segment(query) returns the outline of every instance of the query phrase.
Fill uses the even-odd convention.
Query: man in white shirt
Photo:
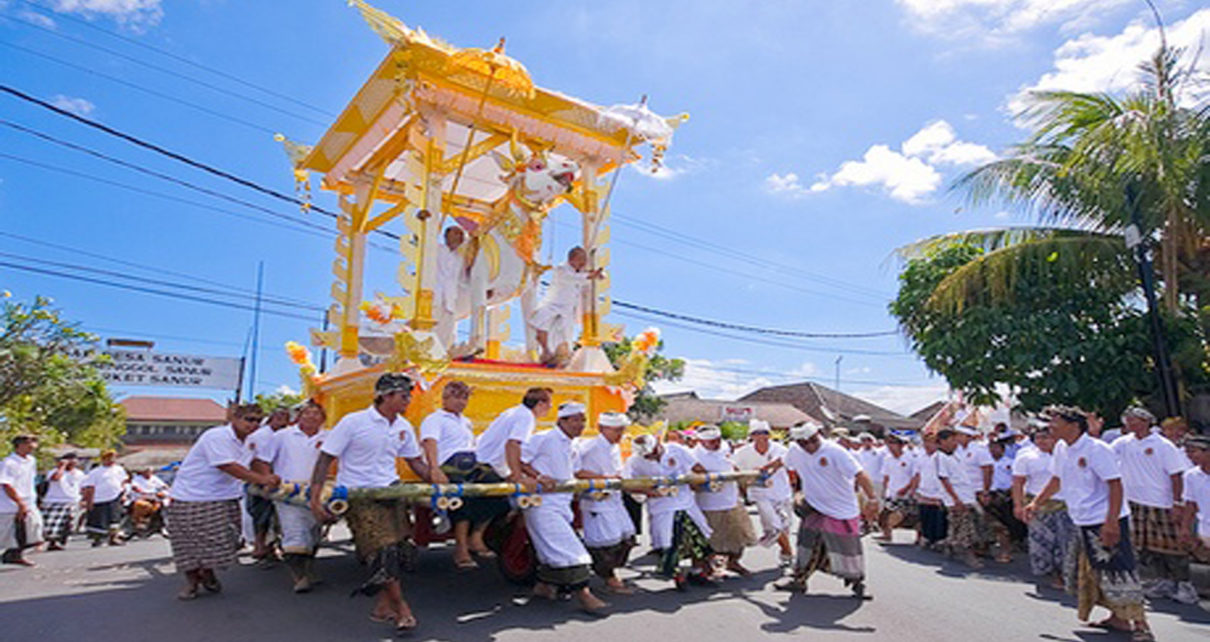
[[[1181,525],[1182,538],[1188,550],[1202,549],[1210,553],[1210,437],[1203,435],[1194,435],[1186,438],[1185,442],[1187,455],[1196,466],[1184,472],[1183,495],[1185,505]]]
[[[44,537],[48,544],[48,550],[54,551],[63,549],[69,537],[76,518],[76,510],[81,500],[80,485],[86,474],[78,468],[78,459],[75,453],[69,452],[59,458],[54,469],[47,474],[47,491],[43,501],[42,511],[44,516]]]
[[[38,441],[34,435],[17,435],[11,440],[13,451],[0,462],[0,548],[3,552],[2,562],[32,567],[36,564],[24,558],[23,551],[42,543],[43,519],[37,505],[37,496],[35,484],[37,469],[36,459],[33,453],[37,449]]]
[[[323,429],[327,413],[320,404],[309,399],[298,411],[296,424],[277,431],[254,454],[252,469],[260,474],[276,474],[286,484],[306,484],[312,473],[326,434]],[[319,579],[314,569],[314,560],[320,539],[320,525],[307,506],[278,500],[273,502],[281,533],[281,546],[286,564],[290,571],[295,594],[309,592]]]
[[[1027,535],[1027,526],[1015,516],[1011,492],[1013,459],[1008,453],[1008,446],[1015,440],[1010,436],[993,435],[994,439],[988,443],[987,448],[992,461],[992,478],[989,491],[984,495],[983,505],[985,509],[989,528],[999,547],[995,559],[998,563],[1007,563],[1011,562],[1014,543],[1024,541]]]
[[[789,539],[793,513],[792,490],[788,473],[784,465],[784,457],[787,451],[786,447],[771,440],[769,423],[762,420],[754,419],[749,422],[749,435],[751,442],[736,451],[733,457],[734,464],[742,470],[759,470],[765,477],[763,484],[758,479],[746,488],[747,495],[757,506],[763,532],[760,542],[763,546],[770,546],[776,541],[780,548],[780,560],[783,566],[787,566],[793,562],[793,551]]]
[[[673,580],[678,590],[685,590],[688,583],[710,586],[714,586],[709,539],[712,532],[690,489],[672,485],[662,485],[647,491],[646,501],[651,529],[652,546],[660,552],[657,571],[661,576]],[[626,463],[626,477],[666,477],[705,472],[689,449],[676,442],[661,443],[654,435],[642,434],[632,440],[632,455]],[[680,560],[690,558],[695,569],[693,573],[687,573],[680,568]]]
[[[942,499],[947,508],[948,533],[946,543],[954,554],[960,557],[970,568],[982,568],[982,564],[975,555],[975,548],[982,540],[979,535],[982,509],[978,501],[975,486],[969,478],[968,467],[960,457],[959,444],[964,436],[953,429],[943,429],[937,433],[938,446],[943,455],[938,461],[938,473],[944,492]]]
[[[1060,493],[1056,493],[1051,499],[1037,508],[1028,524],[1028,555],[1032,574],[1038,578],[1050,577],[1052,588],[1063,590],[1070,584],[1074,590],[1074,578],[1067,577],[1076,541],[1076,532]],[[1033,430],[1031,447],[1023,447],[1013,463],[1013,504],[1016,517],[1024,521],[1026,506],[1045,489],[1052,476],[1051,469],[1052,455],[1056,442],[1047,425]]]
[[[946,505],[944,500],[945,492],[939,475],[940,459],[946,455],[938,449],[936,433],[931,433],[922,437],[922,450],[917,457],[917,471],[920,479],[914,495],[919,508],[920,531],[923,539],[922,546],[927,549],[938,547],[947,536],[948,524]]]
[[[498,476],[512,482],[526,481],[520,462],[521,445],[533,434],[537,419],[543,417],[549,413],[552,407],[552,390],[548,388],[530,388],[524,395],[520,404],[504,411],[494,419],[478,438],[476,449],[476,461],[490,465]]]
[[[1190,579],[1189,557],[1180,544],[1178,507],[1182,502],[1183,473],[1186,468],[1185,456],[1154,426],[1155,418],[1145,407],[1131,407],[1123,413],[1124,434],[1111,444],[1120,464],[1125,495],[1131,515],[1131,539],[1137,553],[1139,570],[1146,596],[1151,599],[1170,598],[1183,604],[1198,604],[1198,594]]]
[[[111,449],[101,452],[100,464],[91,469],[81,482],[82,501],[84,509],[87,513],[86,531],[92,542],[92,546],[97,547],[107,540],[110,546],[119,546],[123,544],[119,537],[119,525],[122,515],[122,498],[128,483],[129,476],[126,470],[116,462],[116,451]]]
[[[541,502],[523,509],[525,524],[538,561],[537,580],[533,590],[535,595],[553,600],[563,595],[574,595],[585,612],[595,616],[603,616],[608,605],[592,594],[589,588],[592,558],[573,528],[572,493],[548,493],[543,493]],[[577,401],[560,404],[555,428],[531,436],[522,447],[521,463],[529,477],[536,479],[541,487],[548,490],[557,483],[573,479],[575,475],[575,455],[572,442],[583,432],[586,422],[586,407]]]
[[[528,321],[535,330],[535,338],[541,349],[540,362],[549,365],[561,366],[570,359],[572,346],[577,339],[576,326],[580,319],[583,300],[591,279],[603,278],[603,269],[585,271],[588,261],[587,252],[581,247],[577,246],[569,250],[566,263],[558,266],[552,271],[548,288],[542,299],[532,312]]]
[[[281,480],[275,475],[264,475],[249,469],[252,453],[245,445],[246,438],[259,427],[263,416],[261,408],[255,403],[236,406],[231,411],[231,424],[209,428],[198,437],[178,468],[171,491],[171,501],[165,510],[173,558],[177,571],[185,576],[186,585],[178,594],[178,599],[189,600],[197,598],[202,587],[212,594],[222,590],[215,571],[234,564],[240,544],[241,518],[240,499],[244,494],[243,482],[276,487]]]
[[[251,519],[254,536],[254,545],[252,555],[258,566],[264,568],[272,566],[277,557],[276,536],[270,542],[270,532],[275,531],[276,517],[273,500],[258,495],[248,494],[245,500],[246,509]],[[258,452],[268,449],[275,435],[291,423],[291,411],[287,408],[276,408],[269,415],[264,425],[248,436],[245,443],[255,458]]]
[[[442,407],[426,417],[420,425],[420,439],[430,471],[430,476],[434,483],[496,483],[504,480],[486,463],[478,460],[475,447],[476,439],[471,421],[463,415],[471,395],[471,388],[463,381],[455,380],[447,383],[442,390]],[[472,554],[487,559],[496,557],[483,540],[483,534],[493,519],[510,511],[508,499],[500,497],[464,498],[462,506],[447,513],[453,525],[455,543],[453,561],[457,570],[471,570],[479,567]]]
[[[886,449],[879,466],[883,479],[881,486],[884,490],[885,504],[877,519],[882,532],[879,539],[885,542],[893,541],[893,529],[898,527],[909,528],[918,528],[918,509],[912,496],[920,480],[917,460],[906,451],[903,438],[893,433],[888,433],[886,440]],[[920,537],[918,532],[917,541]]]
[[[1134,639],[1152,639],[1145,617],[1143,593],[1130,540],[1129,511],[1125,504],[1120,469],[1112,447],[1087,435],[1087,420],[1083,412],[1069,407],[1055,407],[1048,410],[1051,433],[1058,439],[1052,455],[1051,470],[1052,478],[1038,496],[1026,506],[1025,515],[1028,522],[1056,492],[1062,491],[1070,516],[1078,531],[1079,549],[1078,618],[1087,622],[1095,605],[1111,610],[1111,616],[1093,626],[1134,632]]]
[[[754,545],[757,541],[750,517],[740,501],[738,482],[725,482],[713,482],[703,485],[695,494],[697,502],[711,528],[710,544],[714,553],[725,557],[727,569],[741,576],[749,576],[751,572],[739,563],[746,547]],[[722,473],[735,471],[736,467],[729,457],[729,446],[723,443],[721,430],[717,426],[707,425],[696,430],[700,442],[693,450],[694,457],[707,473]]]
[[[865,571],[861,537],[860,505],[854,487],[863,491],[869,504],[877,509],[879,501],[873,485],[853,454],[819,434],[823,427],[811,421],[791,428],[789,437],[793,443],[785,457],[785,465],[795,476],[803,497],[796,507],[802,519],[798,536],[798,548],[793,579],[775,587],[781,590],[806,593],[809,577],[818,570],[840,577],[857,599],[869,599],[865,592]]]
[[[619,594],[630,594],[634,591],[618,577],[615,570],[625,565],[635,544],[635,526],[625,506],[622,491],[591,491],[580,494],[579,503],[584,542],[593,560],[593,571],[604,580],[608,591]],[[599,435],[589,440],[580,439],[577,443],[576,477],[580,479],[621,479],[624,473],[619,443],[631,421],[624,413],[604,412],[598,418]]]
[[[443,236],[445,242],[437,247],[437,276],[435,284],[433,309],[437,323],[434,332],[446,350],[450,349],[455,341],[459,299],[468,296],[469,276],[465,249],[463,245],[465,237],[463,230],[457,224],[445,229]]]
[[[162,508],[169,495],[169,485],[154,475],[151,468],[143,468],[132,475],[129,484],[129,506],[131,534],[140,533],[146,536],[162,530]]]
[[[399,483],[396,463],[398,458],[403,458],[418,476],[429,482],[429,468],[424,462],[414,429],[403,414],[411,400],[412,380],[404,374],[386,373],[375,382],[373,406],[345,415],[325,437],[311,477],[311,488],[322,489],[333,461],[338,463],[336,483],[347,488],[384,488]],[[345,518],[352,533],[357,556],[368,568],[368,578],[355,592],[378,597],[370,615],[375,621],[393,624],[398,632],[410,631],[417,626],[417,621],[402,593],[402,581],[405,570],[412,565],[416,549],[410,540],[411,524],[407,506],[402,500],[351,500]],[[311,510],[320,521],[333,520],[322,503],[321,493],[315,492],[310,495]]]

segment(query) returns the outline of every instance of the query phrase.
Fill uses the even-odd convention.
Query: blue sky
[[[458,46],[491,46],[501,35],[538,84],[602,105],[636,102],[644,93],[659,113],[690,112],[659,176],[627,170],[613,199],[612,282],[615,299],[722,321],[812,332],[873,332],[895,329],[885,306],[896,290],[894,248],[931,234],[1029,221],[1014,211],[966,209],[949,181],[1023,136],[1010,117],[1026,88],[1120,91],[1133,77],[1133,67],[1159,42],[1142,0],[864,0],[860,2],[409,2],[378,0],[377,6]],[[277,3],[218,0],[0,0],[0,78],[5,84],[282,191],[294,189],[287,161],[271,135],[278,130],[301,142],[314,142],[389,49],[343,1],[317,0]],[[203,174],[2,95],[0,118],[267,208],[290,221],[153,178],[0,126],[0,261],[79,274],[74,268],[29,262],[25,257],[246,294],[254,288],[257,261],[265,263],[265,292],[277,298],[324,306],[330,286],[331,239],[298,221],[329,227],[329,221]],[[907,412],[943,396],[946,387],[909,353],[902,338],[749,341],[693,331],[669,322],[619,316],[631,333],[652,324],[663,328],[668,354],[689,358],[688,386],[707,396],[732,397],[762,385],[815,376],[830,385],[839,356],[842,389]],[[22,300],[43,293],[99,335],[152,338],[162,350],[238,356],[249,332],[250,311],[177,300],[0,267],[0,286]],[[273,309],[316,319],[264,315],[257,389],[296,386],[297,377],[280,346],[318,323],[319,314],[276,305]],[[1175,44],[1196,45],[1210,26],[1210,11],[1184,0],[1158,0]],[[392,288],[392,260],[375,251],[368,291]],[[572,237],[569,227],[555,227],[552,247],[558,257]],[[317,192],[316,202],[331,207],[335,199]]]

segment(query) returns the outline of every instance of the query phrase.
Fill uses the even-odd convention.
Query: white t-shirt
[[[237,436],[233,427],[228,424],[207,429],[192,446],[177,471],[171,491],[171,497],[176,500],[187,501],[220,501],[240,498],[243,494],[242,481],[220,470],[218,466],[235,463],[247,467],[252,460],[252,453]]]
[[[506,478],[511,474],[506,457],[506,445],[509,440],[524,443],[532,434],[537,421],[533,411],[522,404],[506,410],[496,417],[479,437],[476,449],[476,458],[478,462],[487,463],[502,477]]]
[[[965,446],[955,450],[954,456],[958,458],[966,468],[967,479],[974,491],[980,493],[984,488],[983,466],[994,466],[994,461],[985,443],[972,441]]]
[[[813,454],[806,451],[796,443],[789,448],[785,458],[786,465],[798,475],[805,500],[816,510],[831,518],[844,520],[859,517],[860,511],[855,489],[855,476],[863,470],[855,456],[849,451],[831,441],[822,440],[818,450]]]
[[[883,455],[880,468],[887,481],[884,491],[885,498],[899,498],[898,491],[909,485],[912,479],[917,474],[917,459],[905,450],[896,458],[889,449]]]
[[[1035,497],[1042,492],[1054,476],[1051,470],[1052,455],[1036,448],[1023,448],[1013,462],[1012,476],[1025,478],[1024,493]],[[1063,492],[1061,488],[1052,498],[1061,500]]]
[[[372,407],[346,414],[327,435],[320,448],[323,452],[338,458],[337,483],[349,487],[383,488],[399,481],[396,465],[397,458],[411,459],[420,457],[421,453],[413,426],[402,415],[389,422],[378,410]]]
[[[35,482],[37,467],[36,459],[32,454],[22,457],[13,452],[0,462],[0,484],[6,484],[12,487],[17,494],[29,508],[33,508],[37,497]],[[16,513],[18,509],[16,502],[9,498],[6,492],[0,491],[0,513]]]
[[[575,466],[575,457],[573,449],[573,440],[561,429],[557,427],[533,435],[522,444],[521,461],[531,467],[540,474],[558,481],[574,480]],[[545,493],[542,501],[553,501],[569,505],[573,497],[573,493]]]
[[[738,482],[723,482],[717,492],[713,492],[706,488],[695,492],[696,500],[699,507],[704,511],[730,510],[739,504]],[[701,445],[696,446],[693,451],[694,456],[697,460],[708,473],[730,472],[735,470],[735,466],[728,456],[729,446],[722,442],[717,450],[710,450]]]
[[[883,457],[886,451],[880,448],[872,448],[866,449],[864,448],[856,452],[858,462],[870,478],[872,483],[881,484],[883,475],[882,466]]]
[[[1112,448],[1108,444],[1083,434],[1070,446],[1063,439],[1057,442],[1052,455],[1051,470],[1052,474],[1059,477],[1069,516],[1077,526],[1092,526],[1102,524],[1106,521],[1109,502],[1108,481],[1121,479],[1120,469]],[[1118,518],[1129,516],[1129,510],[1124,499]]]
[[[451,456],[459,452],[475,452],[475,437],[472,424],[465,416],[449,412],[443,409],[438,409],[426,417],[422,422],[419,429],[421,445],[425,440],[434,439],[437,445],[437,466],[443,465]]]
[[[921,477],[916,492],[917,497],[936,500],[943,500],[947,494],[941,484],[939,473],[940,460],[945,454],[938,450],[930,454],[921,451],[917,460],[917,470]]]
[[[328,433],[322,429],[309,437],[298,425],[293,425],[274,433],[272,438],[255,454],[255,458],[269,464],[274,473],[286,482],[309,482],[313,474],[315,465],[322,445]]]
[[[168,491],[169,487],[167,483],[155,476],[145,477],[139,474],[135,474],[131,479],[130,485],[136,499],[149,499],[156,498],[159,491]]]
[[[690,474],[697,463],[692,451],[678,443],[665,443],[659,460],[652,460],[644,457],[632,456],[626,463],[626,477],[657,477]],[[681,486],[675,495],[648,498],[646,502],[649,512],[655,514],[687,509],[695,503],[694,495],[687,486]]]
[[[998,460],[993,457],[993,474],[991,490],[1006,491],[1011,489],[1013,473],[1012,472],[1014,459],[1005,454]]]
[[[1183,501],[1195,503],[1198,509],[1197,520],[1197,532],[1200,537],[1210,537],[1210,475],[1198,467],[1186,471],[1183,476],[1183,492],[1182,497]]]
[[[244,442],[246,447],[252,454],[254,459],[257,458],[267,461],[264,457],[258,457],[258,453],[268,448],[276,433],[267,423],[260,427],[247,436]]]
[[[938,476],[943,479],[948,479],[959,501],[966,505],[974,505],[977,501],[976,490],[968,475],[968,467],[962,458],[959,450],[955,449],[953,454],[942,453],[938,461]],[[943,489],[941,498],[946,506],[954,506],[953,497]]]
[[[99,465],[90,470],[81,482],[80,489],[94,487],[93,503],[101,503],[114,501],[122,495],[124,487],[129,478],[127,471],[119,464],[115,463],[109,466]]]
[[[1142,439],[1138,439],[1132,434],[1123,435],[1111,444],[1120,466],[1126,500],[1153,507],[1171,508],[1174,501],[1171,475],[1182,473],[1186,470],[1180,451],[1167,439],[1157,432],[1152,432]]]
[[[620,445],[612,444],[602,435],[598,435],[590,439],[578,439],[574,445],[575,457],[575,467],[577,471],[586,471],[590,473],[612,477],[621,477],[623,470]]]
[[[63,471],[58,480],[49,480],[46,494],[43,501],[47,504],[76,504],[81,500],[80,486],[86,474],[78,468]]]
[[[784,457],[787,452],[786,446],[776,442],[770,441],[766,452],[762,454],[757,451],[754,443],[750,443],[737,450],[733,455],[732,460],[739,469],[747,471],[760,469],[764,466],[776,461],[784,461]],[[768,487],[753,485],[748,488],[748,495],[753,500],[783,501],[792,498],[792,490],[787,470],[784,465],[770,476]]]

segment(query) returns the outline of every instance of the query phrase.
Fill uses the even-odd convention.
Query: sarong
[[[498,483],[504,481],[487,463],[478,463],[473,452],[464,452],[451,455],[440,468],[451,483]],[[479,525],[509,512],[510,508],[508,499],[504,497],[482,497],[470,498],[463,498],[463,504],[459,509],[448,512],[451,522],[469,521],[474,525]]]
[[[167,524],[171,534],[170,543],[177,571],[183,573],[199,569],[222,569],[235,563],[240,541],[240,509],[238,499],[210,501],[172,501],[165,510]]]
[[[990,530],[996,533],[1006,533],[1012,541],[1024,541],[1028,533],[1028,527],[1013,514],[1013,503],[1010,491],[991,491],[989,495],[989,501],[985,508],[988,519]]]
[[[537,577],[538,581],[555,587],[562,594],[572,593],[588,586],[591,576],[589,565],[578,565],[555,568],[540,563],[537,568]]]
[[[1134,502],[1129,502],[1131,530],[1131,537],[1138,555],[1138,570],[1144,580],[1171,580],[1177,582],[1190,581],[1189,555],[1179,541],[1179,518],[1175,510],[1142,505]]]
[[[898,515],[900,519],[899,523],[894,527],[901,528],[915,528],[918,523],[918,516],[919,512],[915,500],[908,497],[897,497],[895,498],[887,499],[880,513],[880,521],[884,523],[893,515]]]
[[[308,507],[277,501],[275,507],[280,527],[282,538],[281,544],[283,553],[287,554],[308,555],[313,555],[319,543],[320,531],[320,525]]]
[[[97,540],[117,533],[118,525],[121,518],[122,506],[117,499],[107,502],[94,503],[91,509],[87,512],[86,531],[91,539]]]
[[[74,525],[76,504],[72,502],[67,503],[60,503],[46,504],[43,509],[44,525],[44,538],[48,541],[60,543],[66,542]]]
[[[663,549],[660,558],[658,569],[660,575],[669,579],[676,576],[681,559],[701,560],[709,556],[712,552],[708,538],[685,510],[678,510],[672,516],[672,537],[671,545]]]
[[[974,505],[967,505],[965,511],[949,510],[947,517],[948,523],[947,544],[958,549],[970,549],[980,542],[979,533],[979,513]]]
[[[1140,580],[1136,571],[1135,560],[1131,544],[1129,520],[1123,517],[1119,522],[1121,537],[1118,543],[1111,549],[1107,549],[1100,540],[1101,525],[1077,527],[1077,536],[1080,542],[1078,569],[1078,618],[1087,622],[1094,606],[1102,606],[1109,609],[1115,616],[1128,621],[1141,620],[1144,616],[1144,597]]]
[[[861,518],[845,519],[836,519],[823,514],[808,505],[798,533],[797,552],[795,563],[795,579],[803,583],[817,570],[849,580],[860,580],[864,578],[864,560],[861,539]]]
[[[252,523],[255,534],[260,535],[265,534],[273,530],[276,517],[273,500],[249,493],[245,503],[248,513],[252,519]]]
[[[351,501],[345,517],[352,534],[357,556],[362,564],[368,565],[369,577],[363,584],[354,590],[353,594],[375,595],[386,583],[393,581],[402,582],[403,574],[414,565],[415,548],[410,540],[411,524],[405,503],[394,500],[375,500],[360,499]]]
[[[18,551],[35,546],[43,541],[43,521],[41,512],[35,507],[29,510],[24,520],[18,521],[15,513],[6,513],[0,514],[0,550],[6,551],[13,550]]]
[[[631,537],[610,546],[596,547],[589,547],[588,550],[592,558],[592,570],[599,577],[606,579],[613,578],[615,570],[625,565],[628,561],[630,552],[635,545],[635,538]]]
[[[716,554],[733,555],[741,554],[745,548],[756,544],[757,540],[751,520],[744,506],[738,505],[730,509],[715,511],[703,511],[712,532],[709,538],[710,547]]]
[[[918,503],[922,536],[930,543],[936,543],[947,538],[948,521],[946,508],[942,504]]]
[[[1033,575],[1042,576],[1057,574],[1063,574],[1065,586],[1074,587],[1072,574],[1075,551],[1074,546],[1077,542],[1076,529],[1068,514],[1064,502],[1056,500],[1049,500],[1038,509],[1028,526],[1028,544],[1030,568]]]

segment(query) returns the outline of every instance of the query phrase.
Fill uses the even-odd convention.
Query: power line
[[[885,331],[861,333],[818,333],[764,328],[718,321],[676,313],[622,301],[614,300],[613,305],[623,308],[678,320],[682,320],[714,327],[778,336],[806,338],[868,338],[892,336],[899,335],[898,331]]]
[[[20,22],[58,38],[62,39],[104,52],[143,67],[157,71],[231,97],[238,98],[300,120],[326,127],[328,123],[284,109],[270,103],[216,85],[146,61],[97,44],[51,29],[20,16],[3,16],[8,19]]]
[[[166,50],[103,28],[86,20],[72,17],[68,15],[56,13],[53,19],[68,21],[144,49],[155,52],[189,66],[215,75],[230,81],[279,99],[284,100],[326,116],[335,117],[335,113],[329,111],[293,97],[245,80],[226,72],[200,63]],[[28,0],[23,1],[32,8],[42,9],[42,7]]]

